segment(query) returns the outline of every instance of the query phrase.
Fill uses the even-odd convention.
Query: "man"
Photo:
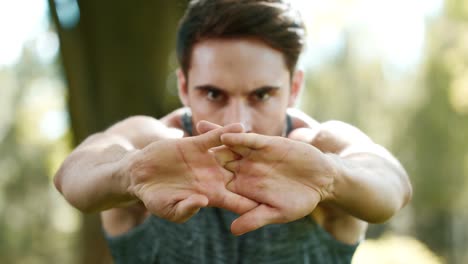
[[[82,211],[102,211],[102,221],[112,253],[117,263],[349,263],[359,241],[363,238],[368,222],[385,222],[407,203],[411,196],[411,186],[404,170],[394,157],[356,128],[341,122],[333,121],[320,124],[301,112],[291,109],[301,89],[304,74],[294,68],[303,45],[304,31],[302,21],[282,0],[198,0],[191,2],[178,30],[177,51],[181,68],[178,72],[179,96],[185,107],[171,113],[160,120],[143,116],[131,117],[116,124],[105,131],[91,136],[78,146],[63,163],[55,178],[55,185],[69,202]]]

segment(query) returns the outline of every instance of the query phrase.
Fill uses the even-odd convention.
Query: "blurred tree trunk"
[[[75,145],[91,134],[104,129],[114,123],[131,115],[141,114],[159,117],[178,106],[176,92],[170,92],[167,82],[170,70],[169,59],[174,46],[177,22],[186,6],[186,1],[117,1],[69,0],[59,1],[49,0],[50,11],[58,32],[60,40],[62,61],[69,89],[68,94],[69,109]],[[83,223],[79,263],[110,263],[109,251],[103,239],[98,214],[83,216]]]

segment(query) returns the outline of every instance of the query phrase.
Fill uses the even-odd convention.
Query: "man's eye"
[[[257,101],[265,101],[269,99],[270,97],[270,93],[267,91],[260,91],[262,92],[258,92],[254,93],[254,99]]]
[[[209,100],[212,101],[221,101],[223,98],[223,96],[221,92],[214,90],[208,90],[206,95]]]

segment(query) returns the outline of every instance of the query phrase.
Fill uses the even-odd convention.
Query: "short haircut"
[[[304,24],[298,12],[293,10],[290,4],[280,0],[192,0],[189,4],[185,14],[180,21],[177,37],[176,51],[178,60],[184,74],[187,76],[190,65],[191,56],[194,45],[199,42],[208,39],[224,39],[247,38],[257,39],[282,53],[284,57],[286,66],[292,75],[294,71],[299,57],[304,45],[305,31]]]

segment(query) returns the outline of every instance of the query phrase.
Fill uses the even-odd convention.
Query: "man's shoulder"
[[[140,132],[149,131],[153,132],[158,131],[164,131],[168,128],[173,128],[183,130],[182,119],[182,115],[188,110],[185,108],[180,108],[173,111],[159,119],[151,116],[139,115],[131,116],[115,124],[110,130],[136,130]]]
[[[115,124],[106,130],[103,135],[106,136],[118,136],[125,139],[129,142],[136,148],[140,149],[155,141],[162,139],[167,139],[180,138],[186,135],[181,125],[180,116],[183,114],[180,108],[159,119],[150,116],[138,115],[129,117]]]
[[[306,113],[298,109],[294,108],[287,108],[287,114],[292,118],[293,128],[319,128],[320,131],[325,131],[329,132],[332,131],[337,131],[343,133],[355,135],[359,134],[362,135],[363,133],[356,127],[348,123],[338,120],[328,120],[323,122],[319,122]]]
[[[292,123],[292,127],[293,129],[300,128],[314,128],[320,126],[320,123],[306,113],[296,108],[288,108],[287,111],[287,115],[291,117]]]
[[[179,108],[171,112],[160,119],[160,121],[168,127],[174,128],[183,129],[182,118],[182,116],[188,112],[189,112],[189,109],[185,107],[181,107],[183,108]]]
[[[173,128],[182,128],[181,119],[183,114],[187,112],[187,108],[180,108],[173,111],[159,119],[151,116],[143,115],[136,115],[128,117],[115,125],[119,125],[124,126],[136,127],[159,126],[163,126]]]

